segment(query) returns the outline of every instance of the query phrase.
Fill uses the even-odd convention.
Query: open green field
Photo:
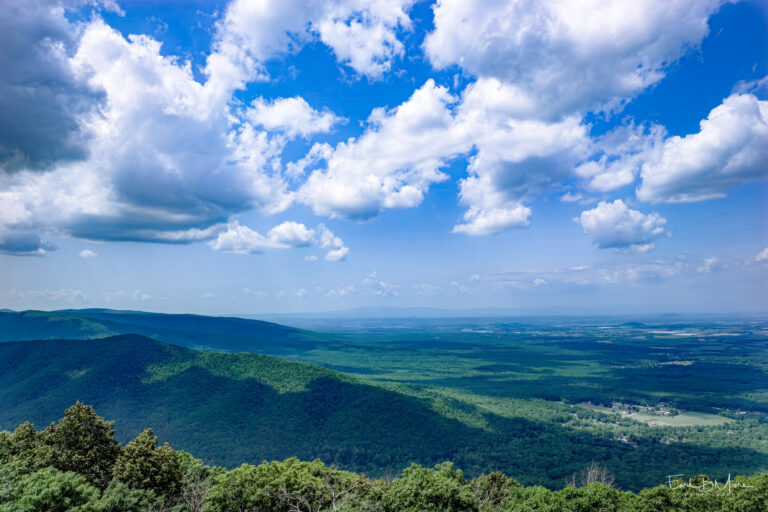
[[[635,413],[630,414],[629,417],[638,421],[645,422],[652,422],[660,425],[675,426],[705,426],[722,425],[730,421],[728,418],[704,413],[690,412],[685,412],[675,416],[661,416],[649,414]]]
[[[684,411],[673,415],[655,414],[646,411],[634,412],[623,408],[609,407],[587,403],[579,403],[578,406],[586,409],[605,414],[614,414],[618,413],[625,417],[630,418],[636,421],[649,424],[649,426],[704,426],[721,425],[734,420],[719,415],[697,412]]]

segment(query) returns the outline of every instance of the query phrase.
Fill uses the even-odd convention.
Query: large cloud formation
[[[632,183],[646,160],[657,156],[665,134],[663,127],[630,124],[594,140],[583,117],[586,112],[616,112],[624,103],[663,78],[666,68],[699,44],[708,33],[707,18],[721,6],[721,1],[679,0],[671,3],[649,0],[634,3],[579,1],[531,2],[467,1],[439,0],[434,7],[435,27],[423,43],[426,54],[436,69],[456,65],[476,79],[456,98],[445,88],[429,80],[403,104],[391,110],[375,110],[363,136],[333,146],[316,146],[300,164],[301,170],[316,165],[299,195],[317,214],[357,219],[368,218],[388,209],[417,206],[432,184],[447,178],[440,170],[454,158],[470,156],[466,179],[459,180],[460,202],[468,208],[453,232],[481,236],[530,225],[531,208],[525,204],[539,193],[577,176],[589,190],[608,192]]]
[[[370,77],[379,77],[403,50],[395,32],[410,27],[406,11],[411,3],[364,1],[314,2],[305,10],[285,2],[232,1],[216,26],[212,51],[204,70],[208,78],[203,84],[194,79],[190,63],[162,54],[160,43],[145,35],[125,37],[98,18],[76,26],[66,20],[65,5],[53,0],[10,4],[2,22],[10,26],[0,32],[3,51],[0,114],[15,119],[0,119],[0,170],[14,172],[0,177],[0,225],[9,238],[28,240],[19,254],[43,253],[43,244],[30,252],[27,233],[41,231],[99,240],[133,240],[180,243],[214,238],[234,214],[255,208],[269,214],[289,207],[293,198],[283,177],[279,157],[288,139],[329,132],[341,119],[328,110],[314,110],[303,98],[257,99],[246,109],[238,109],[232,92],[262,77],[263,63],[317,37],[335,50],[340,62]],[[5,243],[3,250],[9,252],[18,244]],[[31,172],[40,169],[51,171],[44,174]],[[304,12],[309,18],[303,19],[295,13]]]
[[[593,142],[580,121],[586,112],[614,112],[621,109],[625,102],[664,78],[666,68],[700,43],[709,31],[707,19],[724,2],[684,0],[673,1],[649,0],[627,3],[622,1],[558,0],[552,2],[439,0],[434,7],[435,28],[424,43],[426,55],[437,69],[455,65],[478,79],[468,89],[461,107],[466,116],[489,116],[493,127],[475,143],[479,153],[471,159],[467,178],[461,181],[460,201],[468,207],[463,224],[458,224],[453,231],[471,234],[489,234],[529,225],[530,209],[521,203],[550,184],[561,182],[576,173],[589,189],[606,192],[632,183],[645,158],[653,156],[665,131],[659,127],[628,126]]]
[[[548,122],[519,115],[520,103],[513,88],[494,80],[481,80],[468,87],[457,110],[457,122],[462,132],[469,135],[477,152],[469,159],[468,178],[460,180],[460,201],[468,208],[463,217],[464,222],[456,225],[453,231],[473,235],[486,235],[521,227],[527,227],[530,223],[531,209],[523,203],[567,177],[575,164],[589,154],[589,140],[586,127],[577,116],[566,117],[558,121]]]
[[[499,82],[479,82],[467,88],[460,99],[430,79],[405,102],[392,110],[377,109],[370,116],[367,129],[363,135],[338,144],[335,148],[317,144],[310,153],[313,158],[301,163],[301,170],[316,165],[299,192],[299,199],[310,205],[318,215],[356,219],[368,219],[387,209],[413,207],[420,204],[430,185],[448,179],[441,169],[454,158],[476,150],[468,166],[469,177],[460,182],[461,200],[469,208],[464,220],[454,231],[470,234],[487,234],[527,225],[530,210],[520,202],[566,176],[573,165],[587,154],[589,143],[585,127],[576,116],[550,123],[533,119],[520,119],[513,115],[518,105]],[[326,166],[317,165],[323,159]]]
[[[145,36],[131,36],[128,40],[100,20],[95,20],[85,28],[71,64],[73,70],[89,74],[89,87],[104,92],[105,104],[99,112],[80,118],[90,137],[89,156],[81,161],[59,165],[54,171],[43,175],[24,173],[6,179],[0,222],[17,227],[34,227],[56,218],[56,229],[79,237],[96,239],[183,242],[211,236],[207,229],[226,220],[232,213],[254,208],[277,212],[289,204],[281,178],[269,171],[269,161],[279,153],[281,142],[256,132],[248,122],[233,126],[227,114],[226,103],[194,79],[189,65],[161,55],[159,43]]]
[[[449,179],[445,169],[457,158],[467,159],[466,175],[457,181],[459,202],[465,209],[452,231],[469,235],[488,235],[531,225],[533,199],[544,192],[578,185],[591,192],[608,193],[630,185],[640,176],[637,198],[643,201],[689,201],[721,196],[728,189],[766,176],[768,130],[766,102],[745,91],[731,95],[702,122],[699,133],[669,138],[662,126],[628,123],[600,137],[591,136],[587,113],[617,113],[626,102],[660,81],[671,64],[699,45],[708,32],[707,20],[724,2],[717,0],[570,1],[438,0],[434,6],[434,27],[420,48],[434,69],[455,68],[471,80],[463,90],[453,90],[429,78],[401,105],[373,109],[360,135],[341,142],[313,144],[303,158],[285,163],[283,150],[293,138],[310,145],[313,135],[330,133],[345,119],[300,97],[258,98],[242,104],[235,93],[254,81],[270,80],[267,64],[313,42],[326,45],[344,71],[369,80],[383,79],[406,54],[402,36],[413,27],[409,15],[414,0],[231,0],[213,27],[211,51],[202,70],[203,82],[196,80],[190,63],[164,53],[159,42],[145,35],[124,36],[96,16],[78,24],[68,21],[67,10],[84,4],[80,1],[34,0],[7,3],[0,25],[0,225],[4,253],[41,255],[53,248],[44,238],[59,235],[95,239],[182,243],[243,238],[263,244],[275,243],[277,234],[256,237],[232,222],[233,216],[250,209],[273,215],[300,201],[318,215],[355,220],[371,219],[385,210],[417,207],[434,184]],[[600,247],[648,247],[662,223],[632,210],[619,203],[603,203],[581,222]],[[319,226],[312,242],[342,260],[349,249]],[[616,210],[624,226],[638,225],[624,238],[605,229],[608,209]]]
[[[610,110],[619,108],[625,100],[634,96],[663,78],[667,66],[681,57],[690,47],[698,45],[709,32],[708,17],[725,2],[721,0],[645,0],[629,2],[622,0],[556,0],[544,2],[521,0],[439,0],[434,8],[435,29],[425,40],[425,53],[437,69],[456,64],[473,76],[499,79],[513,86],[521,97],[532,104],[539,116],[554,117],[585,110]]]

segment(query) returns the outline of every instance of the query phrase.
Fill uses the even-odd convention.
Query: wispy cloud
[[[65,288],[57,289],[21,290],[11,289],[4,291],[0,290],[0,298],[7,301],[16,301],[27,304],[78,304],[86,302],[89,297],[81,289]]]

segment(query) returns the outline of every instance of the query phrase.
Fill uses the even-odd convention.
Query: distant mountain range
[[[715,313],[673,313],[643,312],[631,305],[609,305],[605,306],[571,307],[566,308],[548,307],[508,308],[493,307],[454,309],[427,307],[366,307],[318,312],[274,313],[232,315],[244,318],[257,318],[281,323],[290,322],[295,319],[424,319],[452,319],[461,320],[477,318],[491,318],[495,319],[510,318],[537,321],[541,320],[560,319],[583,321],[613,319],[635,320],[639,318],[656,320],[662,322],[680,318],[699,319],[723,319],[728,320],[748,318],[757,318],[764,319],[768,317],[767,312]]]
[[[143,335],[161,341],[199,350],[235,352],[254,352],[276,354],[287,353],[297,349],[306,350],[321,340],[327,340],[326,336],[304,330],[257,320],[228,317],[214,317],[194,315],[179,315],[103,309],[81,309],[83,310],[0,312],[0,341],[12,341],[54,339],[89,339],[130,333]]]
[[[274,314],[264,314],[259,317],[275,320],[297,318],[336,318],[340,319],[363,318],[472,318],[495,317],[530,316],[546,315],[553,316],[551,308],[482,308],[448,309],[429,307],[362,307],[349,309],[320,312]],[[250,318],[255,316],[246,314],[241,317]],[[590,310],[585,308],[583,313],[587,314]]]

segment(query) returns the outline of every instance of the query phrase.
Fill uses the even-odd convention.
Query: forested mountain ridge
[[[258,462],[264,459],[280,459],[293,455],[305,458],[319,457],[344,467],[379,472],[418,460],[430,462],[449,458],[464,441],[446,444],[445,439],[472,439],[472,428],[436,413],[422,400],[363,382],[334,371],[256,354],[230,354],[198,352],[158,342],[139,335],[123,335],[104,339],[13,342],[0,344],[0,424],[7,428],[26,420],[44,426],[56,417],[64,404],[79,400],[90,403],[117,421],[118,438],[128,440],[150,423],[160,437],[211,462],[231,466],[243,461]]]
[[[163,440],[211,463],[231,467],[244,462],[255,463],[295,456],[305,460],[319,458],[329,464],[375,476],[395,473],[413,461],[430,466],[444,460],[453,460],[471,476],[500,469],[526,483],[561,488],[566,477],[593,460],[603,461],[617,476],[617,483],[628,490],[660,484],[669,470],[669,461],[675,461],[677,470],[694,473],[725,469],[735,473],[752,473],[766,466],[765,454],[739,446],[717,448],[688,443],[668,444],[650,441],[632,445],[551,421],[499,416],[465,403],[388,385],[365,382],[339,372],[262,355],[201,352],[166,344],[136,334],[91,340],[56,340],[0,343],[0,427],[10,429],[28,419],[42,428],[59,416],[61,410],[77,400],[94,405],[104,415],[115,419],[118,438],[125,443],[149,424]]]
[[[52,339],[89,339],[124,334],[140,334],[161,341],[199,350],[235,352],[255,352],[279,354],[294,349],[306,350],[328,337],[321,334],[264,321],[230,317],[215,317],[186,314],[169,314],[101,309],[84,309],[81,310],[0,312],[0,341],[14,341]]]

